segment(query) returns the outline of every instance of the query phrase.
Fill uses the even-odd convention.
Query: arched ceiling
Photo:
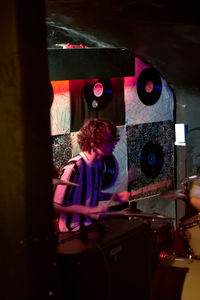
[[[166,79],[173,88],[177,88],[198,90],[200,85],[200,78],[199,74],[200,66],[200,14],[197,1],[168,1],[154,0],[150,1],[146,0],[103,0],[99,1],[79,0],[46,0],[46,7],[47,34],[48,44],[50,47],[58,43],[84,43],[88,46],[97,46],[102,47],[107,46],[122,47],[126,47],[130,49],[139,57],[159,71]]]

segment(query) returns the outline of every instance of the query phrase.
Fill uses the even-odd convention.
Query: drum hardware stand
[[[194,255],[194,253],[192,249],[190,247],[189,251],[191,252],[188,257],[190,261],[191,259],[191,261],[194,260],[200,260],[200,255]]]
[[[193,250],[190,246],[189,249],[188,259],[192,261],[193,260],[200,260],[200,255],[195,255]]]
[[[188,257],[191,262],[194,257],[194,252],[192,248],[189,248],[189,253]]]

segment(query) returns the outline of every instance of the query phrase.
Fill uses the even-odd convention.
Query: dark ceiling
[[[173,0],[166,1],[158,0],[149,1],[141,0],[103,0],[99,1],[79,0],[46,0],[46,7],[47,33],[49,47],[55,46],[56,43],[72,43],[103,47],[107,46],[122,47],[126,47],[132,50],[136,55],[159,71],[164,78],[166,78],[173,88],[193,89],[198,90],[200,86],[200,75],[199,77],[200,63],[199,57],[200,51],[200,12],[198,6],[198,2]]]

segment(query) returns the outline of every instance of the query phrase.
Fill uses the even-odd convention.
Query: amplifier
[[[109,299],[109,300],[126,299],[136,299],[145,300],[149,299],[149,289],[151,273],[151,263],[152,259],[151,238],[149,224],[144,221],[137,219],[130,220],[127,218],[114,217],[108,218],[108,217],[99,221],[94,225],[86,227],[86,229],[77,233],[69,234],[62,234],[57,250],[57,263],[61,287],[61,292],[63,299],[77,300],[82,299],[92,300]]]

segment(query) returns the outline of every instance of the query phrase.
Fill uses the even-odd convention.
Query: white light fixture
[[[175,124],[175,145],[180,146],[186,146],[186,134],[188,130],[188,125],[184,124]]]

